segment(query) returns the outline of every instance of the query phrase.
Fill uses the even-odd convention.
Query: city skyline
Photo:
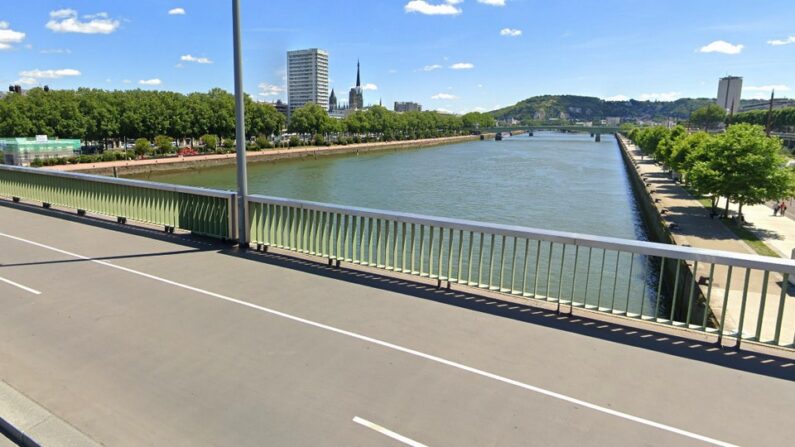
[[[246,91],[260,101],[286,100],[285,51],[321,47],[329,52],[330,89],[346,93],[353,85],[352,68],[360,58],[365,71],[361,86],[371,102],[415,101],[432,110],[460,112],[492,110],[540,94],[577,94],[611,99],[672,100],[681,97],[715,97],[717,80],[729,74],[744,77],[743,98],[767,98],[774,87],[777,97],[793,96],[795,64],[795,15],[783,1],[773,1],[763,11],[739,2],[717,2],[650,4],[627,0],[615,0],[573,9],[555,5],[539,5],[529,1],[418,1],[397,0],[375,5],[362,1],[346,2],[346,9],[333,2],[310,1],[266,7],[255,2],[243,2],[243,29]],[[46,0],[25,8],[0,12],[0,83],[21,83],[24,88],[47,85],[54,88],[159,89],[183,92],[206,91],[217,86],[231,91],[231,15],[226,2],[154,0],[131,4],[103,1],[74,0],[65,3]],[[768,10],[779,8],[780,13],[771,18]],[[356,26],[334,24],[343,20]]]

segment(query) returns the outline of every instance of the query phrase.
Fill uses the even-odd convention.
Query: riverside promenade
[[[460,136],[401,141],[366,143],[331,146],[308,146],[292,148],[271,149],[255,151],[247,151],[247,158],[249,162],[262,162],[302,158],[393,150],[416,149],[432,147],[469,141],[477,141],[482,137],[478,135],[465,135]],[[156,171],[174,171],[234,164],[236,155],[232,154],[217,154],[147,159],[51,166],[42,169],[77,172],[105,175],[129,175],[145,173]]]
[[[718,219],[710,217],[710,212],[682,186],[671,179],[666,170],[649,157],[644,157],[640,149],[627,139],[619,135],[638,172],[643,179],[659,215],[673,242],[677,245],[720,250],[750,254],[755,254],[754,250],[738,237]],[[783,311],[780,307],[782,277],[773,274],[766,280],[761,272],[751,272],[749,277],[748,298],[746,307],[741,306],[746,272],[742,269],[734,269],[730,277],[727,267],[716,266],[713,273],[713,280],[711,289],[706,283],[700,286],[703,295],[709,299],[709,304],[718,321],[723,321],[726,329],[733,331],[742,330],[743,334],[765,341],[773,339],[776,331],[775,325],[767,322],[774,322],[778,314],[782,312],[784,333],[790,333],[795,327],[795,297],[789,295],[785,298]],[[710,277],[710,265],[701,265],[696,266],[690,265],[691,269],[695,267],[695,277]],[[789,242],[795,241],[795,223],[785,218],[775,218],[779,225],[792,225]],[[766,212],[756,207],[748,207],[753,221],[759,217]],[[721,312],[724,300],[727,300],[725,316]],[[772,217],[772,210],[768,209],[768,214]],[[766,232],[772,238],[773,232]]]

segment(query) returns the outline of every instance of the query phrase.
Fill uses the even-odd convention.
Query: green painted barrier
[[[550,303],[618,315],[642,321],[709,333],[724,337],[787,347],[795,346],[795,302],[786,296],[789,275],[795,275],[795,262],[790,260],[603,237],[369,209],[259,196],[248,196],[251,243],[325,258],[332,262],[344,262],[436,280],[439,287],[447,282]],[[736,315],[734,321],[725,320],[727,314]],[[730,290],[729,284],[742,285]]]
[[[205,189],[162,184],[142,181],[11,166],[0,166],[0,196],[50,204],[56,206],[76,209],[92,213],[191,231],[196,234],[223,239],[235,239],[233,224],[235,193]]]

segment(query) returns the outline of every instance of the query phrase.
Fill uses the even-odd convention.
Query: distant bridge
[[[602,134],[613,134],[619,132],[619,127],[615,126],[593,126],[571,125],[535,125],[531,126],[515,126],[495,127],[479,129],[483,132],[492,133],[498,133],[509,132],[513,134],[518,133],[529,133],[532,137],[534,132],[541,131],[553,131],[575,133],[588,133],[592,136],[595,136],[595,141],[600,142]]]

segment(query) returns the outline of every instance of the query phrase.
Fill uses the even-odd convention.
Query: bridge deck
[[[120,230],[114,224],[96,223],[0,204],[0,321],[0,378],[103,445],[386,445],[385,435],[354,421],[356,417],[376,423],[400,435],[428,445],[726,445],[788,445],[795,436],[795,361],[779,357],[720,351],[701,342],[591,320],[558,318],[554,313],[458,292],[449,292],[366,273],[334,269],[276,255],[239,255],[224,246],[145,230]]]

